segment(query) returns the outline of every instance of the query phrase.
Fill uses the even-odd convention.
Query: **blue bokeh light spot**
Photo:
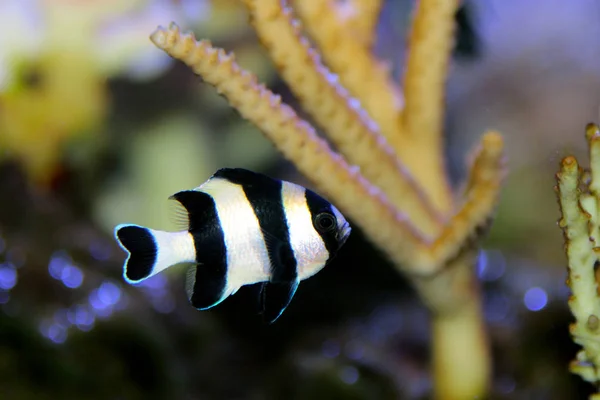
[[[16,285],[17,281],[17,269],[10,263],[0,264],[0,289],[6,290],[10,290]]]
[[[67,338],[67,329],[61,325],[47,321],[42,321],[39,329],[41,334],[45,337],[49,339],[56,344],[60,344],[65,342]]]
[[[527,309],[531,311],[539,311],[543,309],[547,305],[548,301],[548,297],[546,291],[539,287],[532,287],[525,292],[524,299],[524,303]]]
[[[118,303],[121,296],[121,290],[118,286],[111,282],[103,282],[97,290],[97,296],[99,300],[107,306],[112,306]]]
[[[71,265],[66,265],[62,270],[60,274],[60,279],[65,286],[69,288],[74,289],[80,287],[83,281],[84,276],[82,271],[78,267]]]
[[[88,300],[90,304],[94,310],[99,310],[103,309],[107,307],[107,305],[99,299],[98,295],[98,291],[99,290],[95,289],[91,291],[89,295]]]
[[[68,311],[67,316],[70,323],[75,326],[79,329],[83,331],[89,331],[93,326],[95,322],[95,315],[86,305],[80,304],[73,307]]]
[[[497,251],[481,251],[477,260],[476,268],[478,276],[481,280],[491,282],[500,279],[505,274],[506,268],[506,262],[501,252]]]
[[[70,266],[71,262],[70,258],[65,251],[56,251],[52,256],[49,263],[48,268],[49,274],[55,279],[60,280],[64,269],[68,266]]]
[[[56,324],[52,324],[48,330],[48,335],[47,337],[55,343],[60,344],[65,342],[67,338],[67,330],[61,326]]]
[[[90,294],[88,299],[91,306],[96,317],[101,318],[107,318],[111,316],[113,312],[113,306],[100,299],[99,294],[99,289],[94,289]]]
[[[78,325],[88,325],[92,323],[94,319],[94,317],[92,313],[85,306],[81,305],[80,305],[76,307],[75,312],[75,323]]]

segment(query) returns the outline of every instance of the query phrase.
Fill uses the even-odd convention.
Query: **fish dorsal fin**
[[[296,279],[292,281],[272,282],[266,282],[262,284],[261,299],[261,308],[264,321],[268,323],[272,323],[277,320],[290,303],[296,291],[300,281]]]
[[[213,215],[214,201],[212,197],[208,194],[197,190],[186,190],[174,194],[168,199],[176,200],[184,207],[187,212],[188,226],[188,231],[197,231],[207,224],[214,221],[208,221],[209,217]]]
[[[215,172],[211,178],[217,178],[224,179],[232,183],[244,186],[258,186],[258,187],[277,184],[278,181],[263,174],[240,168],[222,168]]]
[[[187,296],[192,306],[200,310],[205,310],[213,307],[220,303],[233,291],[229,288],[227,280],[226,268],[222,265],[192,265],[187,271],[185,284]]]
[[[189,229],[189,214],[186,208],[178,201],[172,196],[168,199],[170,200],[168,205],[169,209],[168,212],[169,222],[173,223],[173,228],[177,231],[185,231]]]

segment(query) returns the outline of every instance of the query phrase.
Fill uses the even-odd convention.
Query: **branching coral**
[[[345,212],[411,281],[432,313],[435,395],[438,399],[465,399],[485,395],[489,379],[489,354],[481,315],[478,285],[472,269],[478,245],[492,218],[503,176],[503,140],[497,132],[486,132],[474,157],[462,197],[458,201],[450,190],[444,167],[442,124],[443,116],[443,90],[452,42],[453,18],[458,1],[422,0],[417,4],[405,83],[405,100],[379,60],[369,50],[380,2],[348,1],[342,9],[336,2],[310,0],[297,2],[299,14],[325,57],[326,67],[302,32],[300,22],[294,18],[292,9],[280,0],[245,0],[252,25],[286,83],[339,151],[335,153],[310,124],[236,63],[233,55],[214,47],[206,40],[197,41],[191,33],[182,33],[174,23],[167,28],[160,27],[150,36],[154,44],[187,65],[207,83],[214,86],[244,118],[255,124],[292,163],[325,195]],[[365,7],[372,12],[352,13],[347,7]]]
[[[586,131],[586,137],[588,142],[590,155],[590,170],[583,170],[573,156],[568,156],[561,161],[560,172],[556,175],[557,183],[556,190],[562,215],[558,223],[564,234],[565,250],[568,261],[568,276],[567,285],[573,290],[569,301],[569,306],[575,318],[575,322],[570,327],[570,332],[575,342],[584,348],[578,352],[576,359],[570,364],[570,370],[596,386],[600,385],[600,299],[596,274],[600,255],[600,128],[594,124],[588,124]],[[600,399],[600,393],[592,395],[591,399]]]

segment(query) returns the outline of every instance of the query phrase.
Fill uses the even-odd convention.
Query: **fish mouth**
[[[351,228],[349,223],[347,221],[342,228],[339,237],[339,247],[343,246],[347,240],[351,232]]]

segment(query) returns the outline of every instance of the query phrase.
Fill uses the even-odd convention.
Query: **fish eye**
[[[335,216],[329,213],[326,212],[318,214],[315,218],[315,226],[318,231],[324,233],[333,231],[336,227],[336,220]]]

